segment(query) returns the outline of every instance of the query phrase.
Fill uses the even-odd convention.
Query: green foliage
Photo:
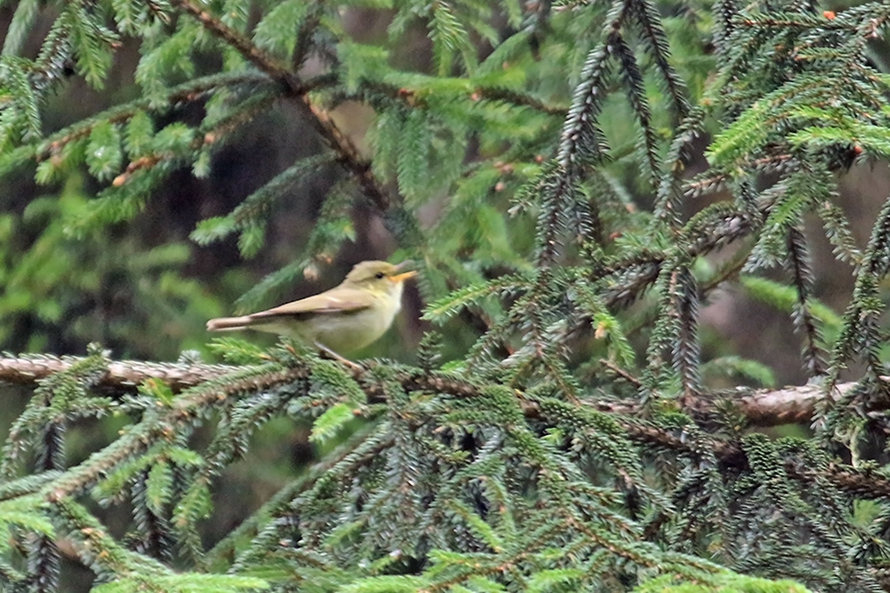
[[[59,195],[47,195],[33,200],[21,215],[7,214],[0,216],[0,232],[4,236],[0,248],[0,281],[5,286],[0,301],[0,340],[10,348],[36,350],[81,345],[97,340],[131,354],[154,352],[173,357],[184,345],[197,346],[201,342],[186,338],[185,334],[199,331],[201,318],[218,311],[219,305],[195,280],[183,278],[183,270],[194,252],[187,244],[174,242],[146,249],[137,237],[123,235],[104,225],[78,237],[71,237],[71,221],[86,217],[94,204],[83,193],[79,176],[72,176]],[[147,329],[164,325],[179,334],[180,344],[170,344],[167,337]],[[135,332],[143,335],[141,346],[124,340]],[[118,319],[116,312],[127,311],[126,319]]]
[[[766,303],[780,310],[791,313],[794,308],[798,294],[794,287],[785,286],[765,278],[750,276],[742,276],[740,280],[742,285],[750,296]],[[842,318],[830,308],[820,302],[812,302],[810,306],[812,314],[821,325],[826,337],[830,336],[822,346],[829,349],[832,344],[832,338],[837,335],[842,325]]]
[[[222,575],[188,574],[184,575],[156,576],[153,577],[136,576],[120,579],[94,588],[95,593],[130,593],[136,591],[142,591],[162,593],[236,593],[244,591],[255,591],[269,589],[269,583],[257,578]]]
[[[281,57],[286,60],[290,58],[297,41],[297,33],[309,11],[311,4],[297,0],[285,0],[267,12],[255,28],[253,38],[257,46]]]
[[[217,338],[208,345],[211,352],[226,362],[234,364],[257,364],[262,362],[266,357],[265,353],[262,349],[255,345],[243,340],[235,338]]]
[[[890,203],[883,204],[866,247],[860,247],[838,183],[859,161],[890,159],[884,3],[866,3],[834,13],[794,0],[742,6],[732,2],[407,0],[22,2],[15,8],[0,58],[0,173],[5,190],[0,227],[0,343],[13,350],[81,351],[94,339],[124,354],[155,359],[199,347],[228,364],[209,366],[190,352],[169,366],[113,361],[95,345],[85,358],[9,357],[0,377],[37,383],[5,441],[0,469],[0,589],[60,591],[61,540],[73,542],[70,556],[95,575],[94,591],[611,591],[740,592],[886,590],[888,554],[886,277],[890,271]],[[424,320],[442,327],[401,363],[376,358],[346,364],[287,341],[269,350],[232,337],[204,346],[204,323],[233,299],[245,311],[291,291],[294,283],[336,276],[334,259],[374,259],[395,248],[392,260],[415,259]],[[778,409],[784,396],[730,386],[739,381],[772,387],[788,374],[771,361],[747,359],[713,338],[723,288],[733,283],[788,317],[800,341],[803,372],[827,397]],[[842,316],[831,310],[812,236],[819,225],[854,286]],[[295,470],[287,457],[262,501],[234,503],[245,465],[261,474],[271,450],[318,463]],[[137,88],[110,88],[92,113],[58,117],[74,77],[98,92],[131,77]],[[813,439],[770,439],[755,428],[787,421],[812,421]],[[103,438],[71,457],[66,449],[94,425]],[[250,272],[219,273],[235,256],[254,261]],[[26,179],[45,189],[41,197],[17,196]]]
[[[635,593],[778,593],[807,593],[808,589],[791,581],[777,581],[773,582],[725,571],[713,576],[701,583],[678,583],[676,578],[668,576],[655,578],[634,589]]]
[[[17,497],[13,499],[0,502],[0,528],[4,535],[0,543],[0,552],[8,553],[12,535],[11,530],[13,526],[46,536],[52,537],[56,534],[51,521],[43,515],[42,502],[37,495]]]
[[[766,387],[775,387],[777,383],[773,370],[768,366],[759,362],[734,356],[716,358],[702,365],[701,370],[703,376],[726,376],[731,377],[736,376],[754,381],[755,385]]]
[[[308,158],[294,164],[244,200],[236,209],[227,216],[213,218],[202,221],[191,235],[192,240],[203,245],[219,240],[236,231],[240,232],[238,245],[243,257],[253,257],[264,242],[264,232],[266,223],[272,212],[274,202],[282,198],[282,194],[306,177],[317,172],[318,168],[328,164],[332,157],[323,154],[317,157]],[[338,242],[351,237],[350,232],[342,232],[341,236],[329,241],[337,246]],[[320,235],[325,231],[317,229],[316,234]],[[314,249],[320,251],[319,246]],[[337,202],[332,199],[331,203]]]

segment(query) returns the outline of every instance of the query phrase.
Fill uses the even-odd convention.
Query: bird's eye
[[[383,272],[379,272],[375,274],[375,278],[378,279],[382,279],[386,276],[385,275]]]

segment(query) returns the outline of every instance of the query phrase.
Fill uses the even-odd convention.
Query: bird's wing
[[[254,313],[248,316],[252,320],[267,320],[277,318],[299,318],[312,314],[333,314],[354,313],[365,309],[369,307],[367,296],[360,291],[349,289],[339,288],[335,296],[330,295],[332,291],[328,291],[299,300],[295,301],[264,311]]]

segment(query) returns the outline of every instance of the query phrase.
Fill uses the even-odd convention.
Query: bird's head
[[[417,272],[413,270],[403,271],[410,266],[412,262],[408,261],[396,265],[381,261],[364,261],[354,266],[344,281],[343,285],[386,294],[401,293],[402,287],[404,281],[415,276]]]

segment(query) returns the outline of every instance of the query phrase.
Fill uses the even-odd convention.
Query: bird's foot
[[[314,344],[326,358],[337,361],[345,365],[354,371],[359,372],[365,370],[360,365],[340,355],[326,346],[316,341]]]

